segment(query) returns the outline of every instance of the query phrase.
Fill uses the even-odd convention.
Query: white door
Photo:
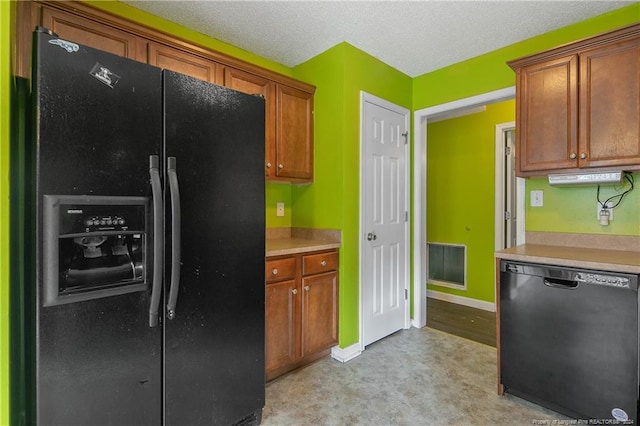
[[[408,141],[409,111],[374,96],[363,93],[361,104],[362,111],[361,126],[361,238],[360,246],[361,260],[361,279],[362,347],[409,326],[408,295],[409,283],[408,192]]]

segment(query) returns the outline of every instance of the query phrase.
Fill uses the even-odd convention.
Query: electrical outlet
[[[276,207],[276,216],[281,217],[285,216],[285,209],[284,202],[277,202]]]
[[[613,220],[613,203],[609,201],[606,205],[606,209],[609,213],[609,221]],[[603,208],[600,202],[597,202],[597,206],[596,219],[600,220],[600,213]]]
[[[532,190],[530,193],[530,206],[533,207],[542,207],[543,205],[543,191],[541,190]]]

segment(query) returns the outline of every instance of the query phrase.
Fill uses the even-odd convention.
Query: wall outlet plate
[[[614,216],[613,215],[613,207],[612,209],[613,203],[608,201],[607,205],[607,209],[609,213],[609,221],[613,220]],[[600,214],[601,210],[603,210],[601,203],[597,202],[597,206],[596,217],[597,220],[600,220]]]
[[[276,216],[281,217],[285,216],[285,211],[284,202],[277,202],[276,205]]]

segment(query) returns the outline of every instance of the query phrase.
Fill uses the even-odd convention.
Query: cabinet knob
[[[576,153],[574,153],[572,152],[569,157],[571,159],[576,159],[577,156]]]
[[[586,153],[582,152],[581,154],[580,152],[580,159],[586,159],[587,157]]]
[[[272,275],[277,275],[279,271],[278,270],[277,268],[273,268],[272,271]]]
[[[310,288],[308,285],[304,287],[304,290],[308,292],[310,289]]]
[[[328,264],[327,263],[325,260],[322,260],[320,263],[321,266],[324,267]]]
[[[283,164],[278,164],[278,169],[283,169],[284,168]]]
[[[266,167],[267,169],[271,168],[272,164],[269,162],[266,163]]]
[[[291,293],[295,295],[297,294],[298,290],[294,288],[294,289],[291,290]]]

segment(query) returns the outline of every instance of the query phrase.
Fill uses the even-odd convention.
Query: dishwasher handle
[[[544,282],[545,286],[555,288],[571,290],[577,289],[580,283],[576,281],[559,279],[544,278],[543,282]]]

